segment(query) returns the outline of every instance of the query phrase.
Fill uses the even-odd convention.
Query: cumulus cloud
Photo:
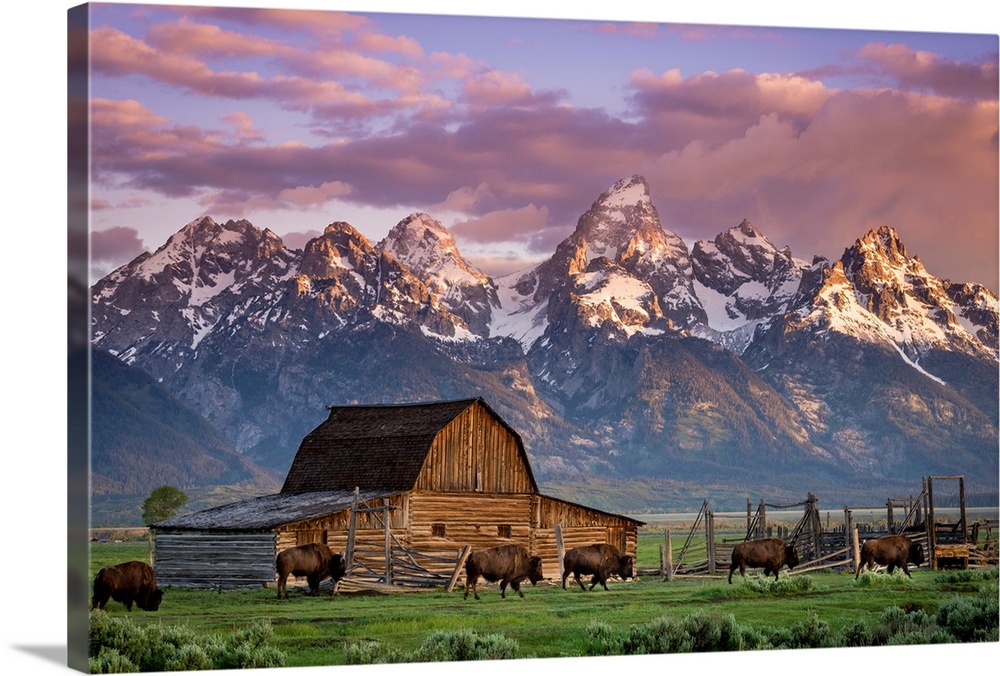
[[[995,101],[998,96],[998,67],[997,54],[993,54],[991,58],[977,63],[952,61],[930,52],[914,50],[902,44],[888,44],[876,43],[865,46],[859,52],[859,56],[883,72],[893,77],[905,88],[931,92],[945,96],[990,101]]]
[[[285,189],[279,192],[278,198],[292,206],[298,206],[316,209],[320,208],[328,202],[351,194],[354,189],[349,184],[339,181],[328,181],[316,186],[300,186]]]
[[[523,241],[533,234],[545,229],[548,221],[548,209],[530,204],[520,208],[492,211],[477,218],[456,222],[449,230],[458,238],[475,242],[502,242]]]
[[[311,240],[324,234],[318,230],[307,230],[305,231],[297,231],[289,232],[281,237],[287,248],[294,249],[304,249],[305,245]]]
[[[98,279],[120,266],[132,260],[146,250],[136,228],[118,226],[103,230],[90,232],[90,279]]]
[[[311,144],[266,138],[247,111],[221,117],[219,130],[177,123],[151,104],[102,98],[91,101],[95,183],[198,199],[201,204],[236,214],[255,209],[314,210],[334,199],[354,205],[456,214],[455,235],[471,243],[518,242],[533,251],[550,252],[594,198],[620,177],[644,173],[665,226],[689,237],[709,237],[749,216],[777,243],[792,245],[795,255],[836,255],[865,228],[889,223],[902,233],[909,249],[922,250],[928,267],[948,255],[955,266],[963,246],[941,246],[935,227],[947,227],[955,238],[978,244],[976,269],[995,268],[997,205],[997,57],[962,64],[900,45],[871,44],[861,50],[852,66],[901,84],[898,89],[834,89],[807,73],[701,72],[686,76],[678,69],[636,69],[622,86],[628,93],[628,117],[567,105],[564,92],[537,90],[524,75],[505,72],[465,54],[429,53],[413,38],[383,34],[369,18],[326,12],[238,11],[208,7],[151,30],[143,39],[106,26],[92,32],[94,72],[104,77],[140,76],[186,94],[238,102],[242,110],[275,109],[299,113],[294,123],[314,129],[330,140]],[[299,42],[254,34],[255,24],[295,29]],[[689,39],[732,38],[739,28],[704,27]],[[250,65],[237,69],[217,57],[226,52]],[[652,34],[646,26],[615,25],[615,30]],[[226,18],[229,29],[208,23]]]

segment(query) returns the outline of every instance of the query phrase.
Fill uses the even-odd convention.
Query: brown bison
[[[157,588],[153,569],[147,564],[141,561],[131,561],[103,568],[96,575],[93,585],[92,609],[104,609],[109,599],[122,602],[128,611],[132,610],[133,603],[143,610],[150,611],[158,610],[164,594],[163,590]]]
[[[590,591],[599,583],[607,590],[606,580],[613,575],[617,575],[623,579],[634,577],[634,560],[632,556],[622,555],[616,546],[609,544],[592,544],[571,549],[565,553],[563,560],[562,588],[566,589],[567,578],[571,573],[582,590],[587,589],[581,580],[581,575],[592,575]]]
[[[501,598],[505,598],[505,591],[508,584],[523,599],[524,595],[520,588],[520,582],[527,578],[533,586],[543,578],[541,557],[531,555],[524,546],[509,544],[472,552],[467,559],[465,564],[466,578],[465,592],[463,598],[467,599],[471,588],[475,599],[479,599],[476,583],[481,575],[488,582],[500,581]]]
[[[346,575],[346,562],[341,554],[331,552],[327,545],[316,543],[309,543],[284,550],[277,555],[275,565],[278,577],[277,588],[277,598],[288,598],[287,579],[290,575],[306,577],[311,595],[317,596],[320,582],[328,577],[332,578],[333,584],[330,595],[333,595],[337,582]]]
[[[856,572],[856,580],[859,576],[861,571],[866,568],[870,569],[874,568],[874,564],[887,565],[887,574],[892,574],[896,567],[901,568],[907,576],[912,578],[908,570],[908,564],[921,565],[924,561],[923,550],[921,545],[902,535],[891,535],[871,540],[865,541],[862,546],[860,556],[860,563]]]
[[[734,548],[731,561],[728,580],[731,585],[733,572],[739,567],[741,576],[745,576],[746,567],[757,568],[764,567],[765,578],[773,572],[777,581],[780,568],[786,564],[791,571],[799,562],[798,555],[793,546],[785,543],[782,539],[774,538],[767,539],[754,540],[738,543]]]

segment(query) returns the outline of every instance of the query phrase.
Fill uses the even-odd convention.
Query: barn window
[[[446,537],[446,528],[445,524],[437,523],[432,524],[432,537]]]
[[[512,537],[511,532],[511,525],[507,524],[505,525],[498,525],[497,528],[499,538],[508,538],[508,539]]]

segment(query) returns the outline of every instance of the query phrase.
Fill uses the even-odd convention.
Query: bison
[[[327,545],[316,543],[309,543],[284,550],[277,555],[275,565],[278,577],[277,588],[277,598],[288,598],[287,579],[290,575],[306,577],[311,595],[317,596],[320,582],[328,577],[332,578],[333,584],[331,591],[332,596],[337,582],[346,575],[346,562],[341,554],[331,552]]]
[[[511,544],[471,552],[465,563],[466,579],[465,591],[463,598],[467,599],[471,588],[475,599],[479,600],[476,584],[480,576],[490,582],[500,581],[501,598],[505,598],[505,591],[508,584],[523,599],[524,595],[520,588],[520,582],[527,578],[533,586],[543,578],[541,557],[531,555],[524,546]]]
[[[141,561],[130,561],[125,563],[104,567],[96,575],[93,585],[92,609],[104,609],[109,599],[122,602],[130,613],[134,604],[144,611],[157,611],[161,603],[164,594],[163,590],[157,588],[153,569],[147,564]]]
[[[587,590],[581,579],[581,575],[592,575],[591,591],[599,583],[607,590],[606,580],[613,575],[617,575],[623,579],[634,577],[634,560],[632,556],[622,555],[616,546],[609,544],[592,544],[568,550],[563,559],[562,588],[566,589],[567,577],[572,573],[576,581],[582,589]]]
[[[896,567],[901,568],[907,576],[912,578],[908,570],[909,562],[919,567],[924,561],[923,550],[921,545],[902,535],[892,535],[865,541],[861,548],[860,563],[856,571],[856,581],[864,568],[872,569],[875,563],[882,565],[886,565],[888,574],[892,574]]]
[[[731,585],[733,572],[739,567],[741,576],[745,576],[746,567],[757,568],[764,567],[765,578],[773,572],[777,581],[780,568],[786,564],[791,571],[799,562],[798,555],[793,546],[785,543],[782,539],[774,538],[767,539],[754,540],[738,543],[734,548],[731,561],[728,580]]]

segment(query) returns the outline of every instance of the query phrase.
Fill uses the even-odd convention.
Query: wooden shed
[[[386,581],[403,583],[416,567],[444,577],[454,572],[456,561],[466,545],[475,549],[516,542],[542,558],[546,578],[558,580],[557,532],[565,548],[598,542],[612,543],[634,557],[640,521],[540,494],[521,437],[481,398],[429,403],[331,407],[328,418],[303,439],[280,493],[177,517],[156,524],[155,565],[158,583],[165,586],[230,588],[274,583],[274,555],[286,548],[310,542],[323,542],[336,552],[350,553],[354,573],[383,574]],[[390,549],[401,561],[398,572],[388,564]]]

